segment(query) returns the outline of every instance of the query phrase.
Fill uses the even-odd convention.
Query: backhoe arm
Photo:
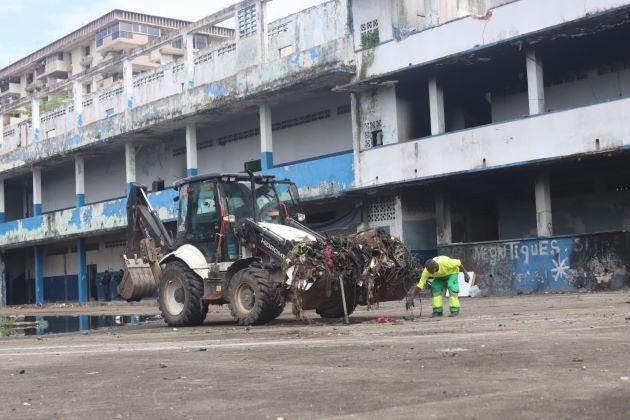
[[[173,241],[157,213],[151,206],[145,191],[140,184],[132,183],[127,199],[127,239],[126,252],[123,258],[125,269],[123,279],[118,288],[118,293],[125,299],[129,301],[136,301],[154,295],[158,287],[161,270],[159,263],[161,256],[172,249]]]

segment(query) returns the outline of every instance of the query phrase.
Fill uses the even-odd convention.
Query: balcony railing
[[[84,103],[81,119],[74,115],[74,121],[81,121],[81,130],[85,130],[86,134],[74,133],[77,127],[63,123],[58,125],[53,120],[46,122],[55,126],[55,137],[61,142],[72,136],[86,137],[81,143],[82,148],[95,139],[110,134],[101,132],[96,136],[88,130],[94,130],[94,123],[123,114],[132,109],[131,119],[137,108],[181,93],[187,88],[200,88],[193,97],[193,106],[187,101],[169,101],[168,107],[179,106],[189,112],[197,108],[212,107],[216,99],[224,100],[231,96],[243,98],[261,89],[268,89],[272,84],[286,79],[290,83],[295,83],[296,75],[303,74],[309,79],[313,77],[309,69],[320,69],[324,72],[336,72],[349,71],[353,57],[351,40],[346,31],[346,20],[341,18],[347,11],[339,1],[331,1],[316,7],[319,13],[314,13],[312,8],[268,25],[274,27],[282,24],[282,31],[276,33],[284,39],[274,36],[267,40],[273,49],[263,62],[259,61],[257,50],[260,46],[254,36],[213,46],[195,53],[191,68],[186,67],[183,61],[167,64],[135,76],[129,94],[124,94],[122,85],[104,88],[92,93],[92,103]],[[295,53],[282,57],[274,47],[286,43],[295,43]],[[5,142],[2,154],[10,153],[19,143],[23,147],[25,143],[17,141]],[[153,124],[160,120],[160,111],[152,118]],[[182,110],[174,109],[163,115],[172,115]],[[135,55],[130,53],[133,60],[149,53]],[[322,32],[317,29],[325,23],[327,30]],[[37,73],[42,75],[46,68],[39,68]],[[125,126],[120,124],[111,124],[112,128]],[[28,160],[27,156],[20,156],[20,161]],[[56,153],[56,148],[50,147],[51,153]],[[51,89],[48,94],[53,95],[55,91]],[[74,140],[65,143],[77,144]],[[16,165],[8,163],[11,168]]]
[[[92,233],[123,229],[127,226],[126,197],[105,202],[86,205],[78,209],[74,208],[47,213],[41,216],[0,223],[0,247],[22,245],[53,239],[69,238]],[[162,191],[148,194],[151,204],[158,213],[161,219],[165,221],[176,220],[176,203],[172,200],[177,194],[172,188]]]

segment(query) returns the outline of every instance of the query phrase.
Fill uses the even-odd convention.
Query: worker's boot
[[[443,313],[441,312],[434,311],[432,314],[432,318],[441,317],[443,316]]]
[[[451,312],[449,315],[449,317],[457,317],[459,315],[459,311],[455,312]]]

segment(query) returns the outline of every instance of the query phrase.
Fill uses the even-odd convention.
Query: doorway
[[[97,301],[98,299],[97,271],[97,264],[87,264],[87,272],[88,288],[88,292],[89,300],[93,300]]]

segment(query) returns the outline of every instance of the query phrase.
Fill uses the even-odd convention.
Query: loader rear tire
[[[278,283],[272,280],[269,272],[261,267],[253,265],[237,271],[230,281],[228,293],[230,312],[237,323],[242,326],[253,325],[259,325],[267,323],[274,319],[282,313],[285,303]]]
[[[206,311],[204,311],[203,304],[201,298],[203,294],[203,282],[190,268],[180,261],[174,261],[167,264],[160,277],[159,306],[162,316],[168,325],[173,327],[184,326],[193,326],[200,325],[205,318]]]

